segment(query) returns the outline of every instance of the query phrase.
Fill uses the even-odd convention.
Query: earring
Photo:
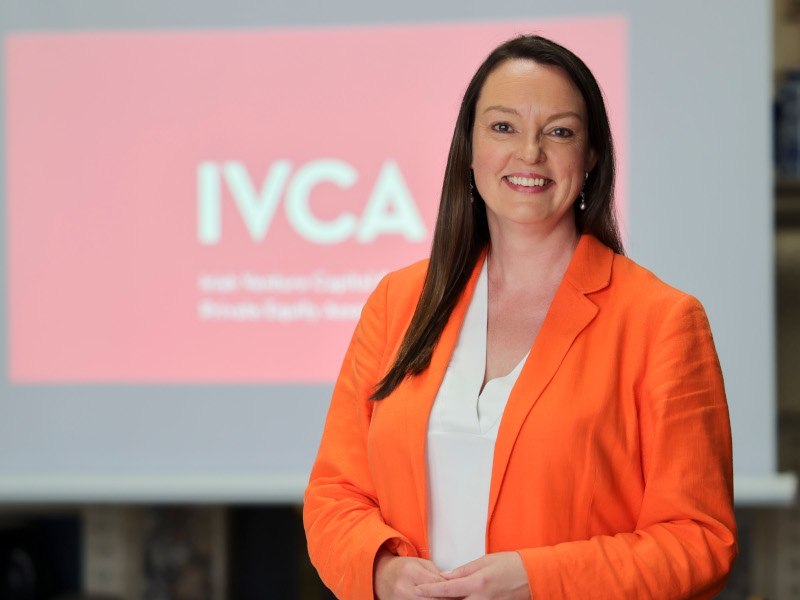
[[[583,185],[579,195],[580,200],[579,207],[580,211],[585,211],[586,209],[585,193],[584,190],[586,181],[588,178],[588,172],[585,172],[585,176]]]

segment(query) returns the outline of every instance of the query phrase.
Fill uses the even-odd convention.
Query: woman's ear
[[[596,165],[598,158],[597,154],[593,148],[590,148],[588,154],[587,159],[587,168],[585,169],[588,173],[592,171]]]

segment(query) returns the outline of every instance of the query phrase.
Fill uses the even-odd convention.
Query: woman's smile
[[[529,194],[535,194],[543,192],[551,188],[555,184],[553,180],[534,173],[530,175],[508,175],[503,177],[504,182],[510,187],[516,191]]]

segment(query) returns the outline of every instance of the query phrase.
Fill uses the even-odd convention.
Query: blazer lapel
[[[419,512],[425,545],[422,549],[426,555],[429,553],[428,542],[426,461],[425,452],[427,439],[428,419],[436,396],[450,361],[486,255],[485,250],[474,266],[472,274],[458,302],[452,312],[433,351],[430,365],[427,370],[418,376],[410,378],[403,382],[406,413],[408,451],[411,461]]]
[[[596,316],[598,308],[585,294],[607,287],[610,280],[613,252],[593,237],[585,234],[579,242],[564,278],[551,304],[544,322],[531,350],[530,354],[510,395],[501,421],[495,446],[489,500],[488,523],[491,519],[512,450],[524,420],[558,369],[568,351],[579,334]]]

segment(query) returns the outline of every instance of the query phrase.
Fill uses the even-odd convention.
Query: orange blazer
[[[721,372],[704,309],[696,299],[670,287],[625,257],[615,254],[590,235],[582,237],[506,406],[496,439],[486,531],[486,553],[517,550],[524,560],[533,599],[581,598],[709,598],[722,589],[737,549],[732,497],[732,455],[729,420]],[[424,261],[386,276],[366,303],[336,383],[319,450],[305,495],[304,520],[311,559],[324,581],[340,599],[373,599],[373,560],[382,544],[398,555],[429,558],[425,445],[429,412],[449,362],[480,268],[479,264],[443,332],[425,373],[405,380],[388,399],[369,401],[371,390],[391,364],[414,311],[427,269]]]

